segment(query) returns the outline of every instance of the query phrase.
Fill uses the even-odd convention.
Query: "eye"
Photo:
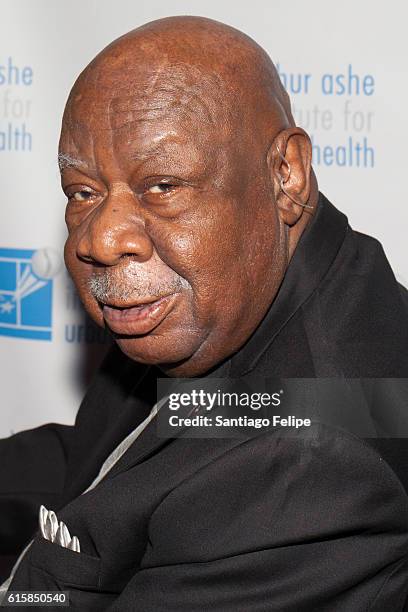
[[[175,185],[167,183],[162,183],[154,185],[153,185],[147,189],[148,194],[149,193],[156,194],[163,194],[168,193],[174,189]]]
[[[68,199],[73,200],[81,202],[89,200],[92,196],[93,195],[91,191],[89,190],[83,190],[76,191],[69,194],[68,195]]]

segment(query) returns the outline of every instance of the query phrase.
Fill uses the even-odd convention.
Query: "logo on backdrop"
[[[37,250],[0,248],[0,335],[41,340],[52,340],[52,301],[53,279],[61,268],[61,258],[58,252],[51,248],[42,248]]]

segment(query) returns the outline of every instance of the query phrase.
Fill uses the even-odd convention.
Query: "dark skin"
[[[256,43],[235,29],[205,18],[175,17],[152,22],[115,41],[92,61],[75,83],[64,114],[60,146],[63,188],[68,198],[66,217],[69,234],[65,248],[65,261],[88,313],[100,325],[110,327],[121,350],[135,361],[157,365],[169,376],[200,376],[237,351],[258,326],[277,293],[294,250],[317,205],[317,186],[311,167],[311,144],[307,135],[294,125],[287,96],[269,59]],[[150,303],[152,312],[142,323],[116,322],[114,311]],[[89,286],[92,278],[103,283]],[[291,167],[282,161],[278,148]],[[283,176],[284,193],[278,175]]]

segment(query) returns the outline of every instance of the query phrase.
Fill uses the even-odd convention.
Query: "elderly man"
[[[203,18],[177,17],[155,21],[127,34],[103,50],[80,75],[71,92],[64,114],[59,157],[69,233],[65,251],[66,263],[87,311],[99,325],[109,327],[115,342],[82,403],[74,427],[52,424],[19,434],[0,443],[1,465],[12,466],[1,477],[1,531],[3,554],[15,553],[33,538],[3,590],[70,591],[71,606],[79,610],[144,611],[328,611],[403,610],[408,592],[408,499],[404,487],[404,442],[374,440],[371,445],[343,429],[317,423],[306,433],[283,436],[278,428],[258,436],[219,438],[157,437],[156,379],[160,377],[240,378],[251,372],[261,377],[312,378],[407,378],[408,315],[407,294],[397,283],[377,241],[351,230],[345,217],[319,192],[311,166],[311,144],[305,132],[294,124],[288,99],[269,57],[250,38],[228,26]],[[372,380],[361,384],[376,399],[387,391]],[[392,387],[393,397],[406,397],[404,380]],[[40,529],[34,527],[40,507]]]

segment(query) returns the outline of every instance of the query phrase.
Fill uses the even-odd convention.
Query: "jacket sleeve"
[[[64,484],[66,459],[74,427],[72,426],[51,423],[31,430],[23,431],[0,441],[0,555],[15,555],[24,547],[37,528],[38,509],[41,504],[51,508],[56,504]]]
[[[177,487],[162,502],[152,515],[149,527],[149,541],[141,567],[109,610],[122,612],[138,609],[148,612],[202,612],[207,609],[216,612],[359,612],[392,610],[398,612],[404,610],[408,587],[408,498],[394,473],[375,451],[357,438],[319,426],[298,432],[288,437],[270,433],[239,444]]]

